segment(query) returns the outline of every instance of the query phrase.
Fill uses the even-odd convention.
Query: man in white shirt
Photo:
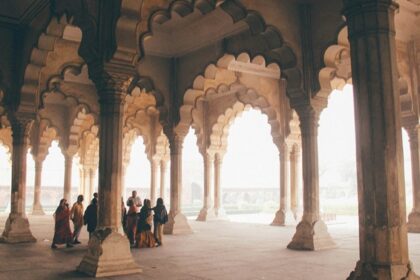
[[[138,210],[139,212],[141,205],[142,207],[142,203],[141,200],[139,196],[137,196],[137,192],[135,190],[133,191],[132,192],[132,196],[128,198],[127,202],[127,206],[129,206],[129,201],[133,201],[133,203],[137,208],[138,206]]]

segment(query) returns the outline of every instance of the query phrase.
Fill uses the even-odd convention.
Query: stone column
[[[93,195],[95,191],[95,181],[96,169],[95,167],[91,167],[89,170],[89,196],[84,199],[88,201],[89,201],[93,199]]]
[[[170,192],[170,206],[169,221],[165,224],[164,229],[164,234],[177,234],[192,233],[191,227],[189,225],[186,217],[182,213],[181,209],[182,193],[182,149],[183,139],[176,135],[171,135],[169,138],[170,147],[171,165]]]
[[[159,165],[159,161],[155,160],[151,160],[150,164],[151,168],[151,176],[150,195],[151,204],[153,207],[156,203],[156,192],[158,169]]]
[[[419,136],[419,125],[412,125],[414,126],[405,127],[409,137],[411,158],[412,180],[413,202],[413,207],[408,217],[408,221],[407,226],[409,232],[420,233],[420,171],[419,142],[418,144]]]
[[[165,182],[166,168],[166,164],[165,160],[161,160],[160,163],[160,197],[165,200]]]
[[[41,204],[41,189],[42,171],[43,161],[39,159],[35,159],[35,172],[34,193],[34,199],[33,204],[32,215],[45,215],[43,208]]]
[[[121,223],[121,195],[122,149],[123,115],[125,95],[127,91],[127,87],[118,86],[120,82],[112,80],[110,84],[118,84],[111,87],[102,88],[98,88],[98,92],[100,107],[100,124],[99,133],[100,137],[99,146],[99,176],[98,223],[95,231],[90,238],[88,251],[79,265],[78,270],[94,277],[103,277],[136,273],[142,271],[134,261],[131,254],[129,242],[122,230]]]
[[[125,202],[127,197],[126,192],[126,188],[125,181],[127,166],[129,164],[123,163],[122,167],[121,184],[121,195],[124,199]]]
[[[290,210],[288,188],[288,160],[289,154],[287,144],[283,143],[280,148],[279,158],[280,162],[280,204],[279,210],[277,211],[274,219],[271,225],[276,226],[284,226],[290,224],[294,224],[294,218]]]
[[[26,178],[26,161],[28,145],[27,144],[28,131],[30,128],[30,120],[18,120],[16,119],[11,121],[13,141],[12,160],[11,200],[11,211],[5,225],[5,228],[0,239],[1,242],[12,243],[35,242],[36,240],[30,230],[29,222],[26,215],[25,206]]]
[[[351,57],[355,102],[356,135],[359,211],[359,243],[360,257],[355,270],[350,275],[348,279],[352,280],[359,279],[417,279],[412,271],[408,253],[404,182],[402,145],[399,96],[396,57],[394,20],[395,10],[399,7],[396,3],[390,0],[344,0],[344,11],[347,21],[351,51]]]
[[[226,213],[222,205],[221,184],[222,159],[222,156],[218,153],[215,154],[214,165],[214,214],[217,220],[228,220],[227,214]]]
[[[301,135],[302,139],[303,167],[303,214],[301,222],[297,225],[295,234],[288,246],[289,249],[300,250],[317,250],[337,247],[329,234],[326,225],[320,218],[319,197],[319,185],[318,162],[318,147],[317,143],[318,119],[319,115],[313,108],[308,106],[300,109],[298,112],[300,120]]]
[[[299,181],[300,172],[299,163],[300,153],[299,149],[297,145],[293,145],[293,147],[289,154],[290,156],[290,192],[291,206],[291,210],[295,218],[296,221],[298,217],[299,207],[299,195],[298,197]]]
[[[213,156],[212,156],[205,152],[203,156],[204,170],[204,187],[203,206],[196,220],[199,221],[206,221],[206,220],[214,218],[214,215],[210,212],[214,212],[211,210],[212,204],[212,195],[213,197],[212,189],[212,185],[214,162]]]
[[[64,155],[65,159],[65,165],[64,184],[64,193],[63,197],[67,200],[70,205],[72,204],[71,197],[72,199],[72,191],[71,193],[72,185],[72,168],[73,156],[66,154]]]
[[[82,194],[86,194],[85,179],[85,175],[84,168],[85,167],[81,166],[79,168],[79,178],[80,176],[79,183],[79,192],[77,193]]]

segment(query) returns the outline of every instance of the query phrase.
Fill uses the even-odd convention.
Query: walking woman
[[[153,217],[151,206],[151,203],[149,199],[145,199],[143,205],[139,214],[139,218],[137,226],[137,234],[136,236],[137,248],[148,247],[155,247],[156,243],[156,241],[151,230],[152,229]]]
[[[55,229],[54,236],[51,248],[56,249],[58,244],[66,244],[68,248],[73,247],[71,244],[73,236],[70,227],[70,211],[69,206],[66,199],[61,199],[59,205],[56,210],[54,214],[55,224]]]
[[[168,221],[168,216],[167,211],[162,198],[158,198],[156,204],[156,206],[152,209],[154,212],[154,219],[153,217],[154,225],[154,238],[155,238],[158,245],[159,246],[163,245],[163,228],[164,224]]]

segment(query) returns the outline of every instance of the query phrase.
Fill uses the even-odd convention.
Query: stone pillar
[[[29,222],[26,215],[25,206],[26,178],[26,161],[28,145],[27,144],[28,131],[30,128],[30,120],[15,120],[17,119],[11,121],[13,141],[12,160],[12,169],[11,192],[11,211],[5,225],[5,228],[0,239],[1,242],[12,243],[35,242],[36,240],[30,230]]]
[[[303,164],[303,214],[301,222],[297,225],[295,234],[292,240],[287,247],[296,250],[319,250],[337,247],[328,232],[327,227],[320,217],[319,198],[319,185],[318,162],[318,150],[317,141],[318,119],[319,115],[314,109],[308,106],[298,111],[300,122],[302,142]]]
[[[129,242],[122,230],[121,223],[121,194],[122,150],[123,118],[125,94],[127,90],[126,86],[122,87],[115,85],[115,87],[109,88],[98,88],[98,92],[100,107],[100,124],[99,133],[100,137],[99,146],[99,176],[98,223],[95,231],[90,238],[88,251],[79,265],[78,270],[94,277],[104,277],[118,275],[131,274],[141,272],[140,268],[134,261],[130,249]],[[109,82],[113,84],[113,80]]]
[[[169,137],[170,149],[171,162],[170,195],[170,206],[169,221],[165,224],[164,229],[164,234],[177,234],[192,233],[192,230],[188,223],[187,218],[183,215],[181,210],[182,192],[182,149],[183,139],[176,135],[172,135],[174,136]]]
[[[203,207],[200,212],[196,220],[199,221],[206,221],[206,220],[214,218],[211,212],[215,212],[211,210],[212,206],[212,200],[213,202],[212,195],[213,197],[212,189],[212,185],[214,162],[213,156],[212,156],[205,152],[203,156],[204,170],[204,188]]]
[[[85,175],[84,168],[85,167],[81,166],[79,168],[79,178],[80,176],[79,183],[79,191],[78,193],[80,194],[84,194],[85,196],[86,192],[85,181]]]
[[[129,164],[123,163],[122,167],[121,184],[121,195],[124,199],[125,202],[127,198],[126,189],[125,181],[127,166]]]
[[[409,137],[411,158],[412,180],[413,202],[413,207],[408,217],[408,221],[407,226],[409,232],[420,233],[420,171],[419,142],[419,125],[412,125],[414,126],[405,127]]]
[[[163,160],[161,160],[160,163],[160,197],[165,200],[165,184],[166,166],[166,162]]]
[[[283,143],[280,148],[279,158],[280,162],[280,204],[279,210],[277,211],[274,219],[271,225],[276,226],[284,226],[290,224],[294,224],[294,218],[290,210],[288,188],[288,160],[287,160],[289,156],[287,144]]]
[[[289,154],[290,156],[290,194],[291,206],[291,210],[296,220],[298,219],[299,205],[299,198],[298,194],[299,186],[299,182],[300,170],[299,165],[300,153],[299,149],[297,145],[293,145],[293,147]]]
[[[404,182],[402,145],[399,96],[396,57],[394,20],[395,10],[399,7],[396,3],[390,0],[344,0],[344,13],[346,17],[349,33],[355,102],[356,136],[358,183],[359,221],[359,241],[360,259],[348,279],[352,280],[371,279],[417,279],[412,271],[408,253]]]
[[[214,214],[217,220],[228,220],[227,214],[226,213],[222,205],[221,183],[222,160],[222,156],[218,153],[215,154],[214,165]]]
[[[39,159],[35,159],[35,172],[34,193],[34,199],[33,204],[32,215],[45,215],[43,208],[41,204],[41,189],[42,171],[43,161]]]
[[[93,195],[95,191],[95,182],[96,168],[92,167],[89,170],[89,196],[84,199],[88,201],[89,201],[93,199]]]
[[[66,154],[64,155],[65,159],[65,165],[64,184],[64,193],[63,197],[67,200],[70,205],[72,204],[71,197],[72,199],[72,191],[71,193],[72,185],[72,168],[73,156]]]
[[[158,169],[159,165],[159,161],[155,160],[151,160],[150,164],[151,168],[151,176],[150,195],[151,204],[153,207],[156,203],[156,192]]]

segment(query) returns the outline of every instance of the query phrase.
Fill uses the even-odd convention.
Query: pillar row
[[[348,278],[349,280],[384,279],[390,280],[405,279],[416,279],[409,260],[407,234],[403,165],[402,141],[400,117],[400,108],[396,54],[394,17],[398,6],[393,0],[344,0],[344,14],[346,18],[349,34],[354,92],[358,186],[359,228],[359,242],[360,258],[355,269]]]
[[[298,112],[300,123],[302,143],[303,181],[303,216],[296,228],[296,232],[288,246],[289,249],[300,250],[317,250],[337,247],[329,234],[327,227],[320,217],[319,196],[318,151],[317,136],[318,138],[318,125],[319,115],[312,107],[308,106],[303,108],[299,108]]]
[[[28,146],[27,143],[28,131],[30,128],[31,121],[28,119],[15,119],[11,121],[13,142],[12,159],[12,169],[11,192],[11,211],[7,219],[3,233],[0,239],[1,242],[12,243],[35,242],[36,240],[31,232],[29,222],[26,215],[25,204],[26,182],[26,163]]]
[[[127,90],[127,86],[125,82],[120,83],[120,80],[112,80],[108,82],[113,86],[103,88],[99,87],[98,92],[100,106],[99,151],[99,177],[98,222],[97,227],[90,239],[89,248],[78,268],[78,270],[95,277],[100,277],[129,274],[141,272],[141,270],[134,261],[130,249],[130,245],[128,240],[122,231],[121,224],[121,201],[122,145],[124,101]]]

